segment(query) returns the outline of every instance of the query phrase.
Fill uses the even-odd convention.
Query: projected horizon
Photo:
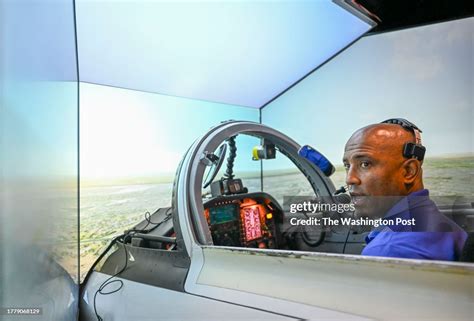
[[[181,159],[193,141],[206,132],[209,128],[218,124],[222,121],[231,119],[248,120],[258,122],[259,112],[255,109],[201,101],[96,85],[81,83],[80,142],[81,181],[120,180],[126,181],[133,178],[152,178],[160,180],[171,181]],[[236,168],[242,172],[259,171],[259,164],[251,161],[251,149],[256,142],[249,137],[239,137],[239,152],[248,151],[248,157],[237,158]]]

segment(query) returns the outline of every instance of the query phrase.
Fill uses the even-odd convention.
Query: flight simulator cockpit
[[[301,146],[284,134],[270,127],[257,123],[242,121],[226,121],[212,128],[200,138],[189,148],[178,167],[173,187],[172,206],[167,208],[161,208],[126,233],[120,241],[133,247],[180,251],[184,251],[196,244],[200,246],[214,246],[244,248],[265,249],[354,254],[360,254],[365,244],[365,239],[373,226],[360,226],[313,224],[293,224],[297,219],[321,221],[325,218],[336,220],[354,217],[351,206],[344,206],[342,211],[321,209],[314,211],[290,211],[289,206],[308,201],[323,203],[327,205],[349,205],[351,199],[344,189],[336,189],[330,177],[334,170],[332,164],[321,154],[307,145]],[[307,185],[304,196],[294,195],[273,195],[272,190],[263,190],[263,179],[248,189],[246,178],[239,177],[234,169],[234,165],[239,157],[246,157],[258,162],[267,162],[279,157],[290,159]],[[236,142],[242,136],[256,137],[260,143],[250,149],[238,150]],[[452,216],[450,210],[440,210],[457,222],[463,215]],[[287,189],[285,193],[293,193]]]
[[[333,215],[326,211],[319,211],[315,213],[290,213],[287,203],[291,201],[291,195],[284,201],[259,188],[247,189],[245,178],[238,177],[233,168],[237,157],[248,157],[257,162],[270,160],[280,157],[289,158],[308,183],[307,199],[322,200],[326,203],[350,203],[350,197],[345,194],[338,194],[329,176],[334,170],[329,161],[310,147],[299,145],[286,135],[262,124],[237,121],[229,121],[212,128],[191,146],[179,166],[175,179],[173,190],[172,207],[158,210],[132,229],[128,242],[133,246],[172,250],[186,245],[186,239],[191,237],[202,245],[251,248],[317,251],[332,243],[337,245],[335,250],[331,247],[325,251],[339,251],[343,243],[347,241],[347,230],[327,234],[325,228],[316,226],[296,227],[290,224],[291,219],[297,217],[306,218]],[[247,135],[255,137],[261,142],[250,150],[237,150],[236,139]],[[342,216],[351,214],[345,212],[336,214]],[[360,234],[360,245],[364,235]],[[356,243],[353,235],[352,243]]]
[[[337,208],[345,208],[352,199],[341,189],[337,190],[329,177],[334,170],[324,156],[307,146],[302,147],[286,135],[265,125],[246,121],[228,121],[215,126],[192,144],[178,166],[173,186],[171,207],[161,208],[152,214],[146,214],[145,220],[115,239],[93,265],[84,282],[96,286],[91,305],[97,315],[97,293],[110,294],[119,291],[128,280],[155,287],[160,291],[167,289],[177,293],[193,293],[195,284],[199,288],[205,281],[213,286],[203,285],[206,290],[216,286],[220,297],[222,289],[218,286],[222,283],[241,284],[241,273],[255,273],[254,283],[267,274],[268,267],[279,261],[278,273],[298,274],[315,272],[323,264],[322,273],[328,269],[325,264],[341,258],[329,253],[361,254],[369,229],[347,226],[337,227],[316,225],[306,226],[290,224],[297,217],[309,219],[326,217],[343,218],[353,214],[350,210],[334,211],[321,210],[310,213],[290,211],[288,205],[303,201],[297,198],[283,201],[270,191],[254,190],[256,185],[246,185],[246,178],[237,176],[234,166],[237,157],[251,157],[256,161],[265,161],[286,156],[301,173],[308,184],[308,194],[313,201],[333,205],[345,205]],[[256,138],[261,142],[251,150],[237,150],[236,140],[245,134]],[[280,277],[276,285],[286,293],[289,277]],[[112,253],[108,253],[115,242],[118,246]],[[105,288],[114,284],[115,290]],[[373,265],[380,262],[367,260]],[[238,261],[239,267],[234,269]]]

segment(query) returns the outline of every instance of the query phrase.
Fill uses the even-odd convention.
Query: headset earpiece
[[[407,158],[414,158],[420,161],[423,161],[426,150],[426,148],[422,145],[421,136],[422,131],[415,125],[407,120],[402,118],[395,118],[389,119],[380,123],[386,123],[400,125],[405,129],[410,131],[414,134],[415,138],[415,143],[410,143],[412,142],[405,143],[403,150],[403,156]]]

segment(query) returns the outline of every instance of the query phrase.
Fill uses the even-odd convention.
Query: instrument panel
[[[205,214],[211,233],[214,245],[261,248],[278,248],[278,234],[276,220],[281,217],[281,213],[273,200],[260,193],[254,193],[260,195],[243,195],[227,197],[225,196],[219,197],[205,203]]]

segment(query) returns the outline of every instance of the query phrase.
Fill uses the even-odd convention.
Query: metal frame
[[[298,155],[299,144],[279,131],[258,123],[245,121],[229,121],[216,126],[195,142],[186,154],[178,170],[177,184],[174,185],[173,193],[175,200],[172,211],[179,221],[175,228],[178,238],[182,239],[189,255],[191,255],[190,249],[197,245],[212,245],[212,238],[204,215],[201,189],[203,177],[206,166],[201,160],[206,153],[214,151],[225,139],[240,134],[245,134],[271,140],[307,177],[316,195],[321,196],[330,196],[336,191],[332,181],[323,174],[320,169],[306,159]]]

